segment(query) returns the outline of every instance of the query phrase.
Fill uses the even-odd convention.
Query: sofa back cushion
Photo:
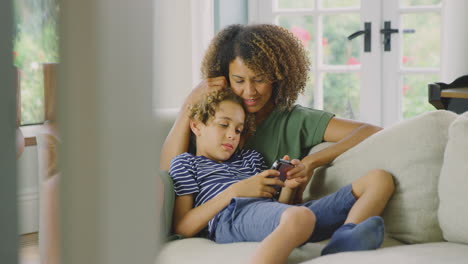
[[[406,243],[418,243],[438,241],[443,240],[437,217],[438,202],[438,182],[448,135],[448,128],[457,115],[451,112],[440,110],[423,114],[380,131],[341,155],[329,166],[316,169],[305,198],[315,199],[335,191],[358,178],[373,169],[383,169],[391,173],[394,177],[396,189],[383,214],[387,233],[392,237]]]
[[[443,234],[443,236],[447,241],[464,243],[468,244],[468,209],[467,205],[468,197],[468,112],[465,112],[456,119],[449,128],[449,137],[444,156],[444,161],[441,172],[439,184],[439,193],[440,203],[438,213],[438,217]]]

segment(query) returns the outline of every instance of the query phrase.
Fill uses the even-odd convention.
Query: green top
[[[281,158],[285,155],[289,155],[291,159],[301,159],[305,157],[312,147],[322,142],[326,128],[330,120],[334,115],[328,112],[309,108],[298,105],[295,105],[291,111],[279,111],[276,109],[260,124],[256,128],[256,132],[247,141],[244,148],[249,149],[253,149],[259,152],[263,155],[268,166],[271,166],[275,160]]]

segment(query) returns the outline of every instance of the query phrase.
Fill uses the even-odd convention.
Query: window
[[[14,63],[18,71],[21,103],[20,109],[21,125],[42,124],[45,119],[44,76],[44,64],[58,62],[58,37],[57,26],[59,10],[58,0],[14,0],[15,26],[14,49],[13,53]]]

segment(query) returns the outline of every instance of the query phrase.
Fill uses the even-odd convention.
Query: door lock
[[[384,24],[384,28],[380,30],[380,33],[384,34],[384,42],[383,40],[384,46],[384,51],[391,51],[391,34],[396,33],[400,32],[399,31],[398,29],[392,29],[391,26],[391,21],[385,21]]]
[[[351,40],[363,34],[364,34],[364,52],[370,52],[371,50],[371,23],[369,22],[365,22],[364,25],[364,30],[357,31],[347,37],[349,41],[350,40]]]

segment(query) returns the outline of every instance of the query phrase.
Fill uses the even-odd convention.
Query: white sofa
[[[312,199],[332,192],[352,181],[367,171],[374,168],[382,168],[392,173],[396,183],[396,190],[383,214],[386,227],[386,238],[381,248],[371,251],[348,252],[320,257],[320,251],[328,241],[309,243],[294,250],[287,263],[457,263],[468,263],[468,154],[468,112],[459,116],[451,112],[440,110],[426,113],[383,130],[341,155],[330,166],[318,168],[303,198]],[[217,263],[243,263],[259,243],[252,242],[225,244],[217,244],[205,238],[186,238],[166,242],[155,262],[164,264],[197,263],[204,264]],[[160,172],[161,176],[165,183],[165,228],[166,235],[170,227],[173,193],[170,180],[166,172]],[[158,122],[168,131],[175,117],[176,112],[158,112]],[[322,143],[310,151],[314,152],[326,147],[328,143]]]

